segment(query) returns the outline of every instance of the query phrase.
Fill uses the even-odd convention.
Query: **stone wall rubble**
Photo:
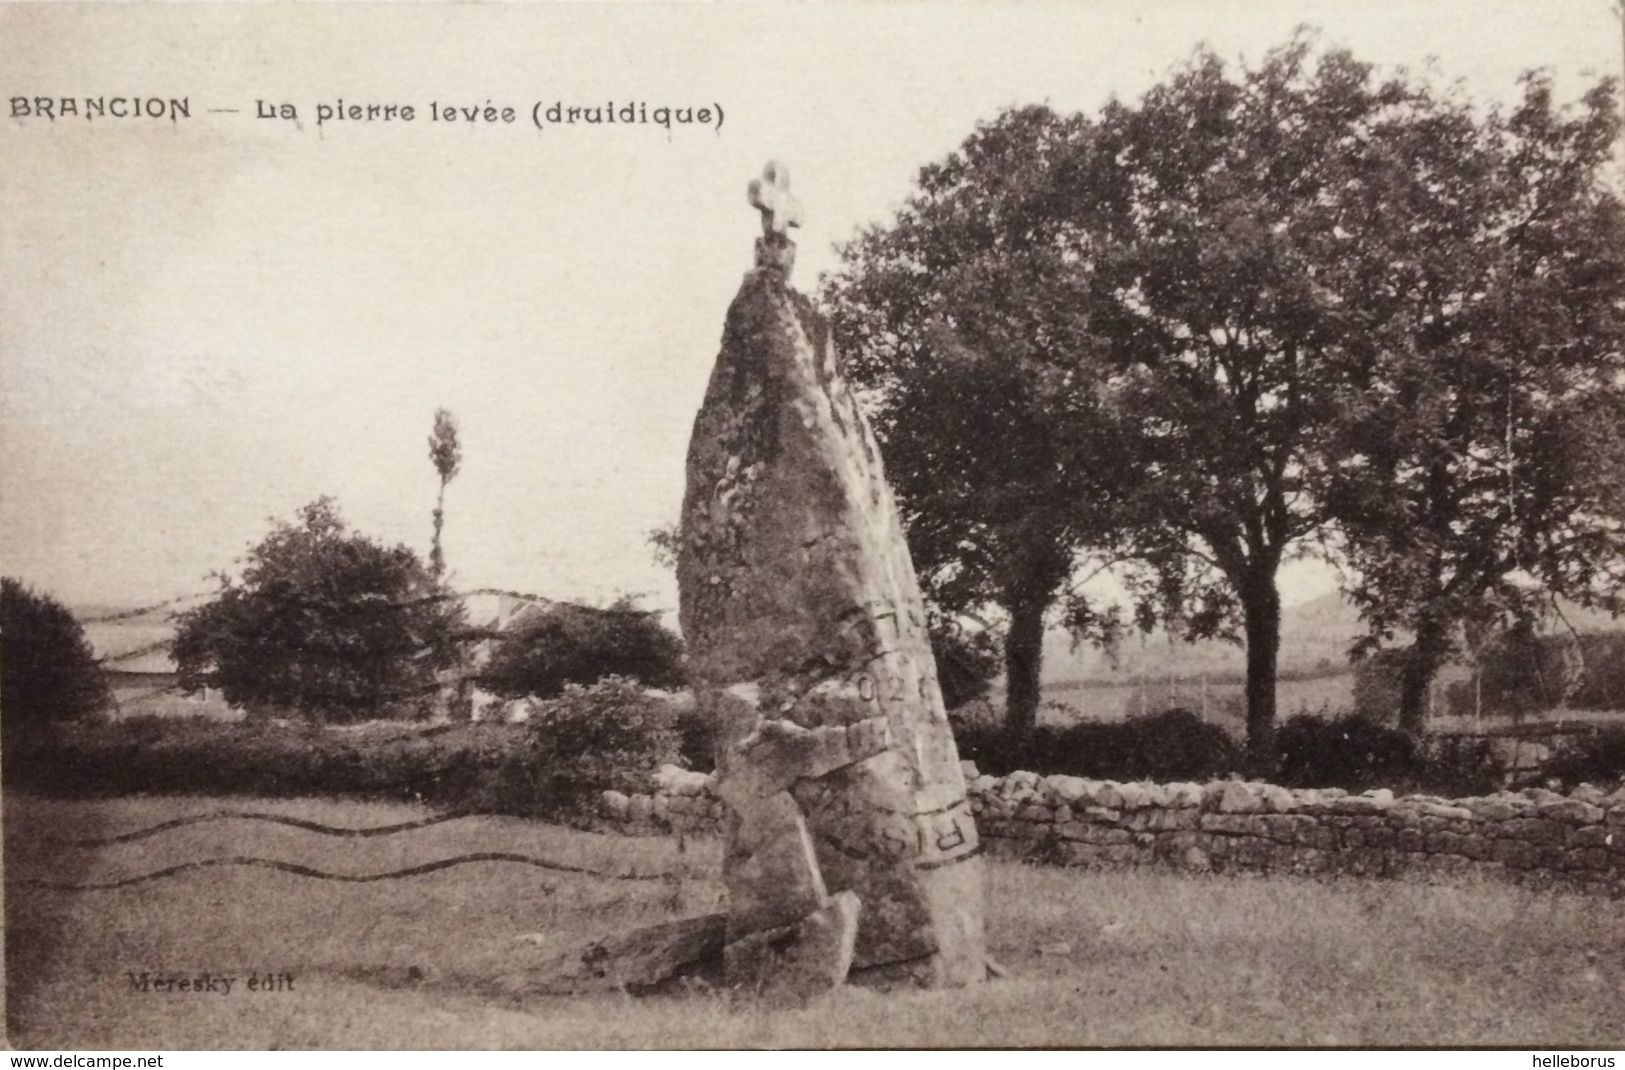
[[[996,857],[1099,868],[1151,865],[1191,871],[1236,871],[1393,876],[1410,873],[1481,874],[1625,896],[1625,788],[1610,793],[1585,784],[1565,795],[1539,787],[1459,800],[1419,794],[1396,797],[1386,788],[1353,795],[1340,789],[1290,789],[1268,784],[1231,780],[1206,783],[1124,783],[1018,771],[1003,777],[980,775],[966,762],[969,800],[987,851]],[[602,793],[604,825],[619,831],[640,834],[719,832],[726,811],[710,776],[669,767],[661,771],[653,794]]]

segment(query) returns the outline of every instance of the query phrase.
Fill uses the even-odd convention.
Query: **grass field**
[[[1237,682],[1210,683],[1205,689],[1199,682],[1183,681],[1175,684],[1154,680],[1145,683],[1092,680],[1057,680],[1044,683],[1042,694],[1045,705],[1040,711],[1040,723],[1060,725],[1082,721],[1117,722],[1133,716],[1152,714],[1174,707],[1187,708],[1226,728],[1239,738],[1245,735],[1245,683]],[[1282,719],[1301,713],[1345,712],[1353,707],[1352,673],[1311,678],[1283,680],[1277,684],[1277,703]],[[1002,708],[1003,687],[990,692],[995,709]]]
[[[1489,1045],[1573,1049],[1625,1045],[1625,917],[1618,903],[1493,885],[1197,877],[1149,872],[1101,874],[998,863],[990,865],[990,946],[1012,978],[968,990],[890,995],[848,989],[801,1011],[771,1013],[706,991],[666,997],[511,998],[491,981],[521,970],[540,953],[514,936],[538,933],[561,942],[716,907],[715,843],[692,844],[681,858],[672,842],[587,834],[517,819],[472,819],[375,840],[337,840],[294,829],[230,822],[198,825],[133,843],[85,850],[51,845],[44,836],[106,836],[179,815],[244,805],[344,825],[384,824],[424,815],[414,807],[319,800],[265,801],[147,798],[79,804],[8,795],[5,807],[7,878],[106,879],[208,855],[257,854],[345,872],[379,871],[464,852],[511,850],[602,868],[681,866],[693,875],[680,886],[605,881],[488,862],[380,884],[347,885],[258,870],[212,869],[114,891],[63,893],[9,885],[5,896],[9,1042],[21,1048],[414,1048],[1227,1045]],[[235,975],[232,994],[133,992],[128,972]],[[293,990],[245,993],[252,974],[292,974]]]

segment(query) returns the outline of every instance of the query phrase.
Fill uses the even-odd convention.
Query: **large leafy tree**
[[[240,577],[223,576],[216,597],[181,616],[173,649],[183,688],[219,687],[228,702],[254,709],[279,709],[322,720],[350,720],[415,708],[440,688],[436,678],[455,661],[454,633],[461,627],[463,609],[405,545],[389,547],[349,530],[332,500],[324,497],[300,509],[296,523],[281,522],[247,554]]]
[[[1400,672],[1399,723],[1413,732],[1422,730],[1429,684],[1463,637],[1512,619],[1522,627],[1557,595],[1618,610],[1625,575],[1625,264],[1625,209],[1602,179],[1619,126],[1611,85],[1600,85],[1572,111],[1557,107],[1548,78],[1527,75],[1517,107],[1480,114],[1460,99],[1412,88],[1375,129],[1361,168],[1338,203],[1349,250],[1343,287],[1362,313],[1361,332],[1345,346],[1340,372],[1346,397],[1325,495],[1343,531],[1353,575],[1350,591],[1371,629],[1370,646],[1406,635]]]
[[[681,639],[661,623],[657,614],[639,608],[633,600],[622,598],[605,609],[562,602],[546,607],[497,637],[497,650],[479,679],[483,686],[501,695],[551,697],[561,693],[570,685],[588,685],[610,676],[628,678],[650,687],[677,688],[684,682]]]
[[[1109,414],[1101,404],[1098,342],[1087,332],[1085,278],[1075,270],[1050,172],[1085,126],[1043,106],[1009,111],[978,128],[955,153],[919,172],[917,191],[888,225],[867,229],[843,249],[843,265],[821,290],[846,367],[868,402],[925,594],[942,621],[996,606],[1007,622],[1004,644],[1008,725],[1019,732],[1036,721],[1045,615],[1068,591],[1082,559],[1110,544],[1114,508],[1130,472]],[[1112,619],[1075,600],[1071,620],[1097,629]]]
[[[1144,610],[1154,607],[1193,638],[1240,633],[1246,644],[1248,746],[1260,766],[1272,761],[1281,616],[1278,571],[1293,555],[1315,552],[1329,521],[1313,477],[1326,458],[1325,433],[1343,399],[1329,381],[1330,369],[1359,317],[1337,285],[1348,242],[1339,229],[1339,191],[1361,160],[1369,132],[1401,94],[1399,86],[1374,82],[1369,68],[1338,49],[1316,56],[1309,37],[1301,34],[1254,65],[1232,69],[1205,50],[1134,104],[1110,103],[1070,163],[1057,169],[1078,218],[1078,256],[1092,266],[1091,326],[1112,343],[1114,404],[1140,430],[1144,477],[1125,528],[1144,567],[1138,585]]]
[[[106,708],[112,702],[109,688],[81,627],[68,610],[50,596],[33,591],[17,579],[0,579],[0,712],[8,729],[27,724],[82,717]]]

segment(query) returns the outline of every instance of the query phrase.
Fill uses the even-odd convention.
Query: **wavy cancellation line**
[[[308,878],[348,883],[367,883],[418,876],[462,865],[484,862],[496,862],[520,864],[542,869],[614,880],[657,881],[673,877],[674,873],[612,873],[509,852],[484,852],[461,855],[392,871],[368,874],[344,874],[332,873],[293,863],[250,856],[235,856],[190,861],[143,874],[108,881],[77,883],[55,881],[43,878],[7,878],[5,884],[67,892],[113,890],[199,870],[228,867],[249,867],[274,870]]]
[[[59,891],[112,890],[198,870],[237,866],[269,869],[309,878],[351,883],[365,883],[417,876],[466,864],[492,862],[519,864],[552,871],[615,880],[654,881],[668,879],[673,873],[616,873],[510,852],[485,852],[460,855],[401,869],[373,874],[344,874],[332,873],[294,863],[251,856],[237,856],[196,860],[112,881],[73,883],[32,877],[8,878],[5,884]],[[346,838],[372,838],[420,829],[467,818],[493,815],[470,811],[450,812],[396,824],[364,827],[335,826],[280,814],[253,811],[223,810],[180,817],[114,836],[77,838],[47,837],[45,841],[56,845],[80,848],[103,847],[132,842],[191,825],[228,820],[258,821],[296,828],[328,836]]]
[[[305,819],[267,812],[231,810],[220,810],[207,813],[184,816],[133,831],[106,837],[69,838],[65,837],[45,837],[45,842],[60,846],[85,848],[109,846],[140,840],[166,831],[201,823],[225,820],[263,821],[306,830],[329,836],[352,838],[368,838],[415,830],[466,818],[498,815],[469,811],[455,811],[397,824],[366,827],[333,826]]]

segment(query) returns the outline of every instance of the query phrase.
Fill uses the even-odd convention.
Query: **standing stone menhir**
[[[825,321],[788,281],[796,250],[787,233],[802,221],[784,167],[771,162],[748,192],[763,221],[754,261],[727,313],[722,344],[690,442],[678,561],[681,615],[693,686],[718,742],[718,792],[731,808],[724,874],[727,893],[724,969],[728,984],[795,999],[845,981],[961,985],[986,977],[980,847],[934,669],[920,591],[870,427],[842,376]]]

